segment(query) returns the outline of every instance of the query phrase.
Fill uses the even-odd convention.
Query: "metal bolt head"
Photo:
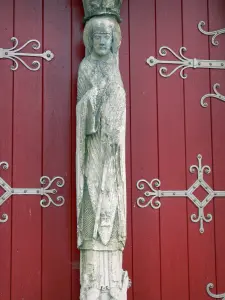
[[[53,59],[54,55],[50,50],[48,50],[43,54],[47,55],[45,57],[47,61],[51,61],[49,60]]]

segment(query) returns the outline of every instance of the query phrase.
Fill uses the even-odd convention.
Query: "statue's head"
[[[116,20],[112,18],[108,17],[94,17],[86,23],[84,31],[84,43],[87,51],[87,55],[93,53],[99,57],[104,57],[110,53],[117,54],[121,41],[121,35],[120,28]]]
[[[110,53],[112,47],[113,33],[113,27],[111,23],[107,20],[103,20],[105,19],[101,20],[98,20],[98,21],[94,23],[93,30],[92,38],[93,42],[93,47],[92,52],[94,52],[94,54],[98,56],[102,56],[106,55]]]

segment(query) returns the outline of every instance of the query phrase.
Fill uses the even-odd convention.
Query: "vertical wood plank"
[[[61,207],[56,207],[52,206],[43,211],[43,250],[42,261],[43,265],[42,288],[42,300],[55,299],[53,300],[71,299],[71,276],[72,272],[71,255],[71,141],[70,137],[71,133],[71,4],[66,0],[55,0],[51,1],[44,1],[44,43],[45,47],[50,49],[55,53],[55,58],[51,63],[45,64],[44,71],[44,106],[43,167],[43,172],[51,177],[59,175],[65,178],[65,187],[58,192],[65,197],[65,204]]]
[[[200,153],[203,157],[203,165],[208,165],[212,166],[211,122],[210,108],[204,109],[200,106],[200,98],[208,91],[209,85],[209,70],[191,69],[188,73],[188,78],[185,82],[185,100],[186,122],[186,141],[187,163],[188,167],[194,164],[198,164],[196,157]],[[202,300],[208,299],[205,289],[210,280],[215,280],[215,263],[214,240],[214,222],[204,224],[205,230],[204,234],[200,234],[199,229],[199,223],[195,223],[191,222],[190,217],[193,213],[198,214],[197,208],[189,200],[188,207],[188,238],[189,249],[190,291],[190,299],[193,300],[197,299]],[[184,44],[188,50],[186,56],[207,59],[209,58],[209,51],[208,38],[200,33],[197,28],[198,22],[202,20],[208,21],[207,0],[199,2],[191,0],[187,2],[183,0],[183,12]],[[188,178],[187,182],[189,186],[195,182],[197,174],[188,173]],[[213,205],[212,201],[204,210],[206,216],[209,212],[214,216]],[[205,181],[212,187],[212,176],[204,174]]]
[[[121,24],[122,38],[122,42],[120,50],[120,69],[123,82],[126,93],[126,108],[127,112],[126,121],[126,173],[127,195],[127,239],[123,257],[123,268],[128,271],[129,278],[132,280],[133,276],[133,265],[132,232],[132,185],[131,162],[131,120],[130,116],[131,112],[130,95],[130,51],[129,20],[129,0],[124,0],[121,11],[122,22]],[[133,299],[133,287],[128,289],[128,299],[131,300]]]
[[[13,153],[13,187],[22,187],[27,188],[40,187],[41,168],[42,126],[41,128],[42,112],[42,97],[41,99],[42,87],[41,72],[32,72],[20,65],[18,69],[15,73],[14,90]],[[11,299],[29,299],[40,300],[41,294],[41,217],[40,198],[36,196],[23,196],[13,196],[12,217],[12,280],[11,284],[12,288],[12,292]],[[22,0],[18,2],[15,0],[15,35],[19,40],[21,45],[29,40],[34,38],[40,41],[42,40],[42,8],[41,1],[31,0]],[[26,48],[27,52],[33,51],[31,45]],[[27,61],[32,62],[28,59]]]
[[[225,151],[225,138],[224,140],[225,126],[224,120],[225,112],[225,103],[213,98],[210,99],[206,102],[211,103],[212,115],[212,127],[213,149],[213,168],[214,190],[225,190],[225,185],[224,181],[225,175],[225,159],[224,155]],[[216,258],[216,276],[217,282],[213,282],[214,277],[210,277],[210,282],[215,283],[217,293],[225,293],[225,242],[224,238],[225,222],[225,198],[215,198],[214,203],[214,212],[213,216],[215,224],[215,236]],[[221,0],[215,1],[209,0],[209,31],[225,28],[224,14],[225,12],[225,3]],[[218,46],[213,46],[211,43],[211,37],[209,38],[210,50],[210,59],[225,60],[225,55],[224,51],[225,47],[225,35],[223,34],[216,39],[220,42]],[[220,92],[225,96],[225,75],[223,70],[212,70],[211,73],[210,89],[205,93],[211,93],[212,86],[216,83],[220,83]]]
[[[1,132],[0,141],[0,161],[7,161],[11,167],[6,171],[0,170],[0,175],[7,183],[11,185],[12,163],[12,123],[13,93],[13,75],[10,69],[11,61],[7,60],[0,60],[0,80],[1,84],[0,95],[0,110],[1,114],[0,123]],[[12,220],[11,209],[11,199],[8,199],[6,203],[0,207],[0,218],[3,213],[7,213],[10,219],[5,223],[0,223],[0,238],[1,242],[0,251],[1,252],[0,259],[0,299],[10,300],[10,290],[11,268],[11,224]],[[0,21],[1,43],[0,48],[11,48],[12,44],[10,40],[13,35],[13,0],[1,0]],[[2,196],[3,192],[1,189],[0,193]]]
[[[71,155],[72,153],[71,162],[72,166],[71,170],[72,190],[72,232],[71,230],[72,236],[71,240],[72,242],[72,299],[79,299],[80,291],[80,258],[79,251],[77,248],[77,230],[76,207],[76,189],[75,180],[76,176],[75,171],[76,161],[75,163],[76,143],[76,114],[77,92],[77,87],[78,69],[79,65],[85,54],[84,52],[83,37],[83,26],[84,28],[83,19],[84,14],[81,0],[72,0],[72,79],[71,83],[72,85],[72,98],[71,113],[72,121],[71,123],[72,127],[71,134],[72,148]]]
[[[143,179],[150,180],[158,176],[158,140],[157,133],[156,70],[150,69],[146,63],[146,59],[151,55],[155,55],[155,0],[145,0],[140,3],[135,0],[130,0],[130,5],[129,9],[130,17],[130,65],[131,111],[131,138],[132,172],[132,220],[133,242],[133,276],[132,280],[133,288],[133,299],[152,299],[157,300],[161,299],[160,290],[160,259],[159,236],[159,212],[148,207],[144,209],[139,208],[136,203],[137,198],[141,196],[141,192],[136,189],[136,184],[138,180]]]
[[[168,78],[164,78],[158,74],[158,97],[159,155],[159,177],[161,181],[161,190],[186,190],[185,141],[184,114],[183,83],[178,72]],[[189,299],[188,284],[188,267],[187,244],[187,229],[186,200],[183,198],[162,198],[161,202],[160,215],[161,261],[161,277],[162,299],[173,299],[175,294],[182,295],[182,299],[186,300]],[[167,46],[177,53],[182,45],[182,8],[180,0],[174,0],[170,1],[162,0],[156,1],[157,30],[157,49],[163,46]],[[173,56],[168,54],[166,60],[176,60]],[[169,70],[175,66],[168,66]]]

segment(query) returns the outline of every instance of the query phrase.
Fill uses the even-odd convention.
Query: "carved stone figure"
[[[126,187],[125,164],[125,122],[126,114],[125,93],[118,65],[118,52],[121,40],[120,27],[115,19],[105,16],[92,18],[86,23],[84,31],[84,42],[86,49],[86,55],[79,67],[78,82],[77,127],[77,150],[76,155],[77,193],[78,246],[81,255],[80,262],[81,300],[106,300],[110,299],[119,300],[127,300],[128,275],[122,268],[122,252],[124,248],[126,239]],[[109,5],[113,0],[103,1]]]

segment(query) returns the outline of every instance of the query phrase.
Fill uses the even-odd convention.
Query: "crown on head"
[[[120,10],[122,3],[123,0],[83,0],[83,3],[85,15],[84,20],[85,22],[91,18],[95,16],[100,16],[102,15],[111,16],[115,17],[118,22],[121,22],[120,14]]]
[[[109,21],[111,20],[104,20],[104,21],[100,19],[99,21],[98,19],[94,22],[93,27],[93,33],[112,33],[113,26],[112,22]]]

